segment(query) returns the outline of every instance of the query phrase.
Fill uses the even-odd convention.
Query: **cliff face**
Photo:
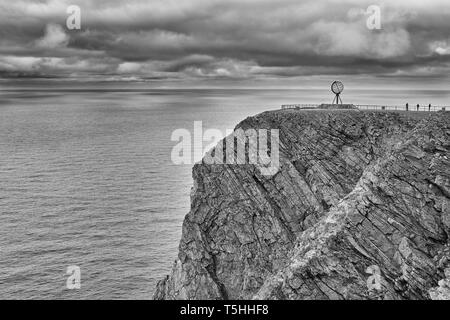
[[[430,295],[438,298],[448,295],[445,269],[450,267],[450,141],[450,113],[426,115],[419,113],[375,112],[347,110],[307,111],[284,110],[268,112],[247,119],[237,126],[245,130],[249,128],[279,129],[281,169],[273,176],[263,176],[253,165],[195,165],[193,171],[194,185],[191,196],[191,209],[185,218],[178,256],[170,275],[158,283],[154,299],[429,299]]]

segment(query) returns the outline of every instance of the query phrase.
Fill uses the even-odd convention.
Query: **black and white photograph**
[[[206,319],[255,316],[265,319],[277,317],[281,306],[298,309],[305,300],[384,300],[450,300],[450,0],[63,0],[0,0],[0,300],[146,300],[149,306],[165,306],[168,319]],[[278,310],[270,302],[279,301]]]

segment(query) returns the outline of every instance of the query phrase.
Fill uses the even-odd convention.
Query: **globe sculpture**
[[[333,100],[332,104],[339,104],[339,101],[341,105],[342,103],[342,99],[340,98],[340,94],[343,92],[344,88],[344,86],[342,82],[338,81],[334,81],[331,86],[331,91],[335,94],[335,98]]]

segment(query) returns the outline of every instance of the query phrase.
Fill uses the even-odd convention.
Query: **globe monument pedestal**
[[[331,85],[331,90],[335,95],[335,96],[331,104],[322,104],[318,106],[318,109],[358,109],[352,104],[343,104],[340,96],[344,89],[344,86],[342,82],[338,81],[334,81]]]

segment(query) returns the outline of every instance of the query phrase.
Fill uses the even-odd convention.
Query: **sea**
[[[213,128],[221,130],[232,129],[246,117],[265,111],[279,109],[282,104],[331,102],[333,97],[328,89],[154,89],[143,86],[94,86],[85,84],[71,87],[55,86],[36,87],[6,86],[0,90],[0,299],[151,299],[157,281],[169,273],[177,254],[183,219],[190,207],[190,190],[192,186],[192,164],[175,165],[171,156],[173,148],[178,142],[172,140],[172,135],[178,128],[193,132],[194,121],[201,121],[204,129]],[[450,91],[426,90],[421,91],[395,90],[348,90],[343,97],[345,103],[405,105],[407,96],[410,103],[450,105]],[[79,269],[79,288],[69,287],[74,275],[71,271],[74,266]]]

